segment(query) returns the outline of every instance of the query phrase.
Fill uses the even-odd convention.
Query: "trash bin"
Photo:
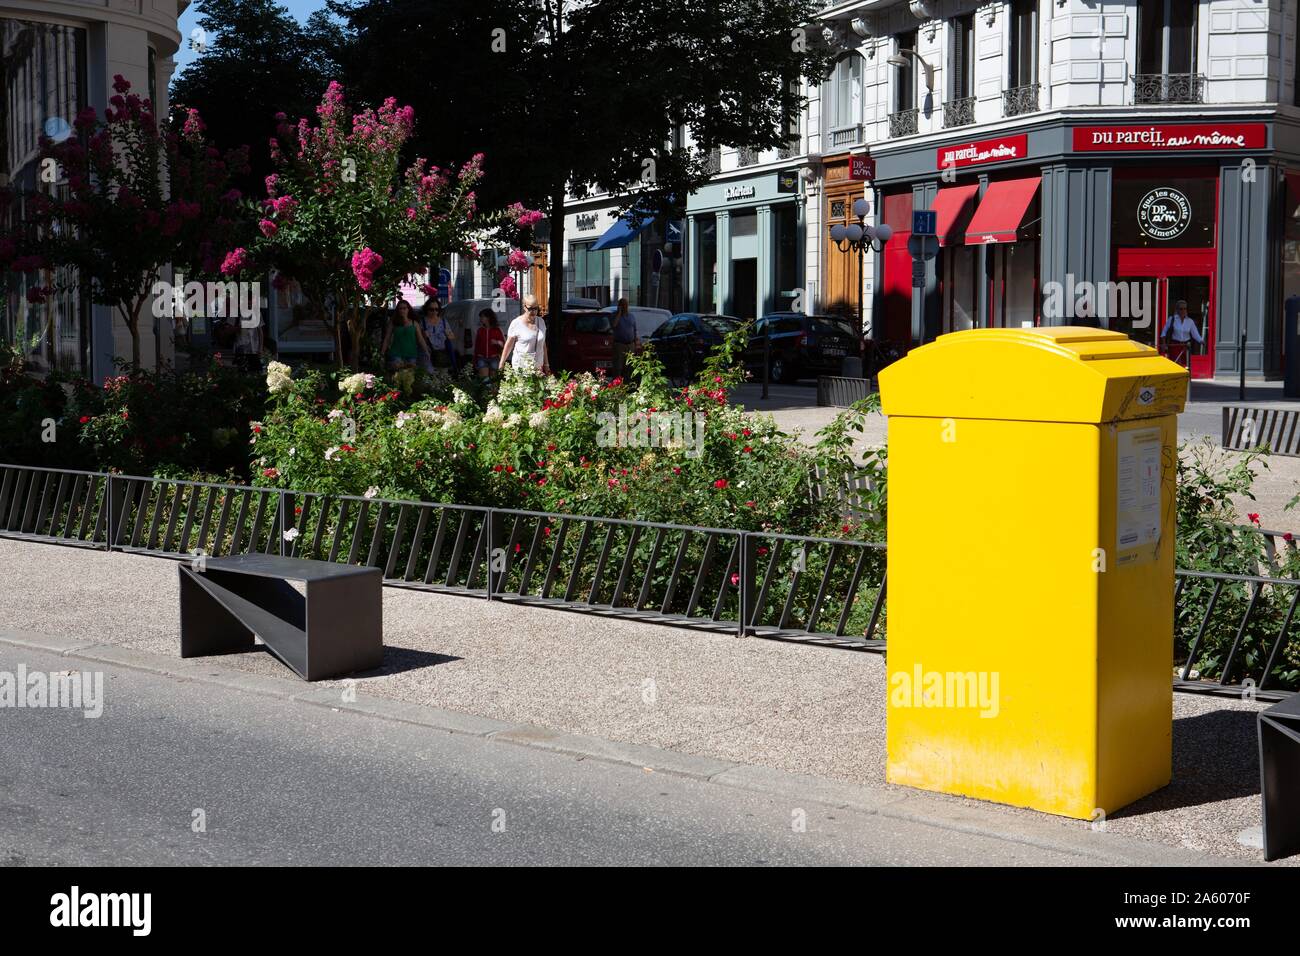
[[[1168,783],[1171,765],[1176,417],[1186,397],[1187,371],[1121,333],[1080,327],[969,330],[942,336],[881,371],[879,379],[889,435],[887,654],[887,779],[894,783],[995,801],[1088,820],[1111,812]]]

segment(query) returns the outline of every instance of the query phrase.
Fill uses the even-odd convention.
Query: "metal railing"
[[[1206,78],[1203,74],[1187,73],[1183,74],[1134,74],[1134,105],[1155,104],[1198,104],[1203,102],[1204,88]]]
[[[943,104],[943,128],[953,128],[973,124],[975,120],[975,109],[976,97],[972,96],[948,101]]]
[[[1008,118],[1039,111],[1040,84],[1034,83],[1008,89],[1003,92],[1003,115]]]
[[[889,114],[887,118],[889,136],[893,138],[916,134],[919,127],[919,107]]]
[[[464,505],[388,499],[0,464],[0,537],[178,558],[263,553],[379,567],[385,584],[680,625],[717,632],[881,650],[886,641],[886,550],[880,543]],[[1176,573],[1174,638],[1180,690],[1277,700],[1288,692],[1279,688],[1278,671],[1291,684],[1300,670],[1300,576],[1283,578],[1297,547],[1285,533],[1243,528],[1233,532],[1260,536],[1264,552],[1260,575],[1182,569]]]

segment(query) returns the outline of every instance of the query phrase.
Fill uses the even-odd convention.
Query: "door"
[[[732,286],[732,313],[744,319],[752,319],[757,316],[758,294],[757,286],[758,280],[757,258],[733,259]]]
[[[1125,332],[1136,340],[1159,348],[1160,352],[1188,367],[1193,378],[1211,378],[1214,374],[1216,251],[1212,249],[1122,249],[1118,251],[1117,276],[1119,288],[1111,292],[1110,311],[1110,328]],[[1194,321],[1202,339],[1199,344],[1193,339],[1185,350],[1164,340],[1162,333],[1166,323],[1180,301],[1186,301],[1188,318]]]

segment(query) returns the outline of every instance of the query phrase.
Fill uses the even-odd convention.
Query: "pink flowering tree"
[[[230,275],[250,266],[275,268],[282,277],[295,279],[318,308],[331,298],[337,310],[335,329],[340,365],[343,360],[342,329],[346,327],[351,364],[358,367],[369,310],[395,299],[403,282],[451,254],[477,255],[475,236],[512,228],[536,215],[521,207],[485,217],[476,208],[474,185],[482,176],[482,154],[475,156],[458,170],[441,170],[419,157],[403,170],[400,155],[414,128],[414,111],[389,98],[378,109],[348,110],[341,85],[332,81],[317,109],[317,123],[302,118],[294,125],[281,113],[277,133],[269,145],[278,170],[267,178],[258,238],[248,250],[237,250],[224,269]]]
[[[116,75],[113,95],[102,119],[93,108],[78,114],[73,134],[58,142],[41,138],[42,185],[18,198],[22,211],[14,231],[0,239],[0,266],[37,277],[29,288],[28,299],[38,305],[63,285],[79,284],[95,303],[110,306],[126,325],[132,340],[132,366],[140,367],[139,323],[154,295],[154,287],[169,265],[190,276],[217,275],[223,255],[235,242],[243,226],[240,192],[229,187],[232,176],[247,171],[246,149],[221,153],[207,143],[201,118],[191,110],[178,131],[160,127],[151,101],[131,92],[130,82]]]

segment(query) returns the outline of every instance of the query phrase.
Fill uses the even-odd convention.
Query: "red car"
[[[596,372],[600,370],[608,371],[613,365],[613,338],[609,314],[592,309],[566,309],[561,313],[562,321],[555,355],[550,357],[552,369],[574,372]],[[553,315],[546,318],[549,328],[554,320]]]

